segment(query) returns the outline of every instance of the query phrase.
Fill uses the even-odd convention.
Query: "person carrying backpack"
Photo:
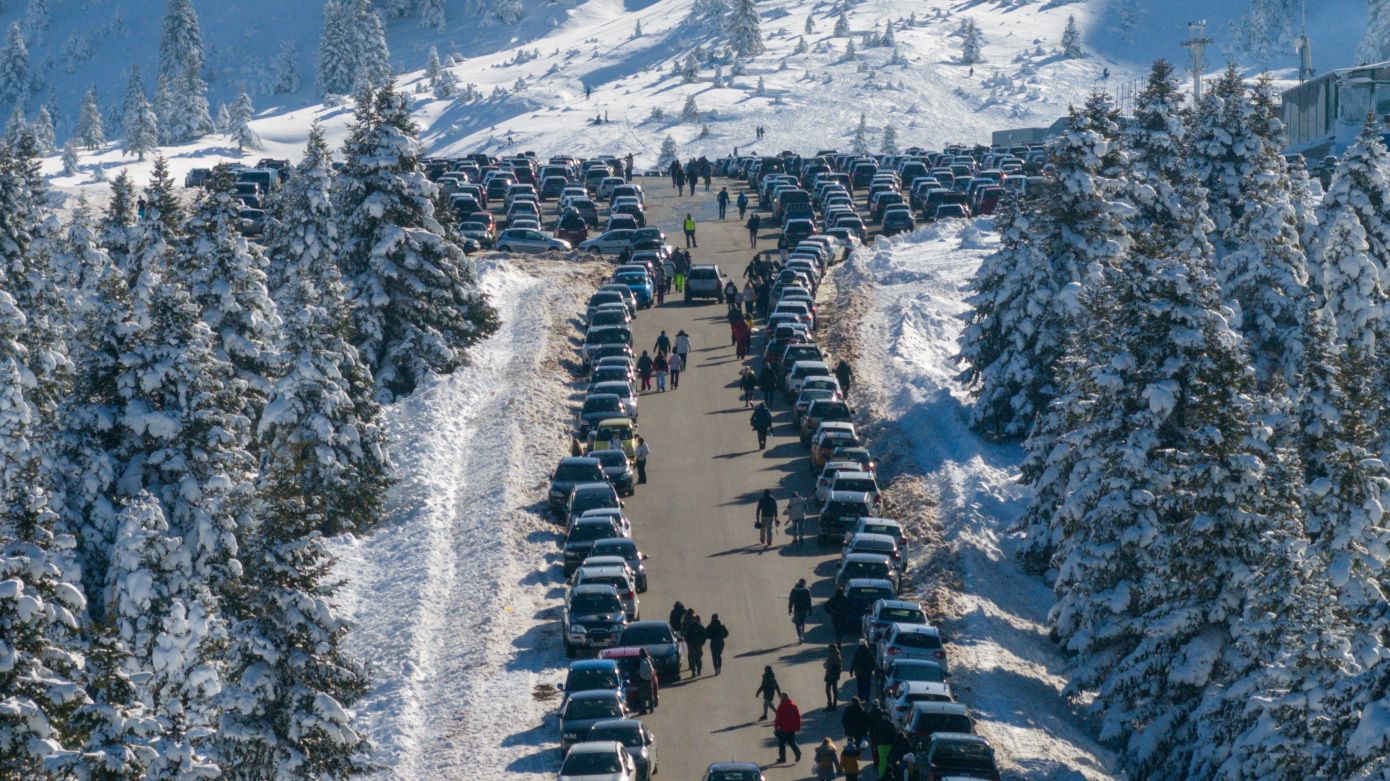
[[[773,402],[777,385],[777,376],[776,371],[771,364],[765,364],[760,374],[759,379],[760,389],[764,392],[765,404],[770,404]]]
[[[740,193],[736,200],[736,204],[739,211],[739,217],[740,221],[744,220],[749,201],[746,192],[740,192]]]
[[[653,362],[647,351],[643,351],[637,362],[636,366],[641,382],[640,390],[646,391],[651,390],[651,381],[653,370]]]
[[[701,675],[703,670],[703,662],[704,646],[708,639],[707,629],[696,615],[688,625],[684,634],[687,646],[689,663],[692,678]]]
[[[765,449],[767,438],[772,426],[772,415],[764,403],[760,403],[755,409],[750,418],[750,426],[754,429],[757,434],[759,450]]]
[[[723,288],[721,302],[726,303],[733,307],[738,308],[738,302],[739,290],[734,280],[728,280]]]
[[[760,540],[766,548],[771,546],[774,528],[777,524],[777,504],[771,493],[770,489],[765,489],[757,504],[755,514],[755,527],[760,531]]]
[[[860,747],[857,740],[850,738],[840,756],[841,768],[846,781],[859,781],[860,771]]]
[[[745,366],[740,375],[739,385],[742,391],[745,408],[752,406],[752,400],[757,388],[757,379],[751,368]]]
[[[726,187],[721,189],[716,198],[718,207],[719,219],[723,221],[726,217],[726,212],[729,202],[729,195]]]
[[[817,781],[832,781],[841,769],[838,751],[830,737],[825,737],[814,753],[812,762],[815,768]]]
[[[794,490],[787,502],[785,510],[789,532],[793,537],[795,543],[799,545],[804,542],[805,509],[805,500]]]
[[[665,330],[662,330],[655,341],[653,350],[658,353],[668,353],[671,349],[671,341]]]

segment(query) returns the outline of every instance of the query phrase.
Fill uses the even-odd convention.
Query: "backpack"
[[[836,756],[836,750],[832,747],[821,746],[816,751],[815,756],[816,766],[818,770],[833,770]]]

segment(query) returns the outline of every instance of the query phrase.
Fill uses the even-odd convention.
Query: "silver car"
[[[648,781],[658,769],[657,758],[657,746],[654,734],[639,721],[632,719],[615,719],[596,723],[590,729],[586,741],[615,741],[621,743],[627,749],[637,766],[639,781]]]
[[[567,751],[570,746],[583,741],[589,730],[595,723],[615,719],[624,719],[629,715],[620,696],[612,691],[601,691],[595,690],[575,693],[567,698],[559,720],[562,753]]]
[[[501,232],[494,243],[494,247],[500,252],[527,253],[557,251],[563,252],[571,250],[569,242],[553,238],[538,230],[527,228],[510,228]]]
[[[593,383],[589,388],[589,394],[612,394],[619,397],[621,405],[625,412],[626,416],[634,420],[638,420],[638,397],[630,382],[621,381],[606,381]]]

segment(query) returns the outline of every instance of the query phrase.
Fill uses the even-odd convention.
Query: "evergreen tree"
[[[281,372],[257,433],[267,452],[296,451],[301,486],[323,498],[323,532],[362,531],[375,525],[391,469],[383,435],[376,421],[379,411],[373,396],[372,375],[352,343],[346,289],[337,266],[339,244],[331,197],[331,160],[320,128],[314,128],[303,160],[275,205],[266,244],[276,273],[272,279],[274,296],[286,322]]]
[[[250,98],[243,85],[239,90],[238,95],[232,106],[230,114],[230,136],[237,142],[239,152],[248,148],[253,149],[260,149],[260,138],[251,126],[251,121],[254,115],[254,108]]]
[[[128,253],[131,230],[136,221],[137,213],[135,186],[127,171],[123,170],[111,183],[111,197],[101,224],[99,234],[99,246],[109,254],[113,266],[123,269],[127,267],[126,258]]]
[[[1358,64],[1366,64],[1380,62],[1390,59],[1390,3],[1385,0],[1368,0],[1369,16],[1363,37],[1354,57]]]
[[[521,0],[498,0],[494,12],[495,17],[504,25],[513,25],[519,22],[524,12],[524,8]]]
[[[755,94],[760,97],[766,96],[766,87],[764,77],[760,75],[757,82]]]
[[[1379,123],[1369,115],[1357,139],[1346,151],[1318,211],[1319,229],[1311,233],[1310,253],[1314,261],[1324,266],[1329,262],[1323,257],[1328,251],[1335,214],[1344,212],[1360,227],[1371,259],[1383,270],[1390,261],[1390,155],[1380,137]]]
[[[1371,254],[1366,231],[1358,219],[1354,207],[1329,195],[1325,201],[1315,248],[1319,278],[1318,287],[1333,318],[1339,344],[1356,349],[1367,355],[1375,354],[1377,346],[1376,336],[1384,327],[1387,295],[1380,274],[1380,268]]]
[[[857,50],[854,39],[850,38],[847,42],[843,60],[847,62],[852,61],[857,57]]]
[[[663,170],[669,168],[670,164],[679,160],[678,149],[673,137],[667,134],[664,138],[660,148],[657,163],[657,168]]]
[[[224,103],[219,105],[214,121],[215,130],[224,135],[229,135],[231,131],[232,121],[230,108]]]
[[[108,254],[99,244],[99,230],[93,219],[89,206],[85,198],[80,197],[58,245],[52,266],[56,286],[61,290],[70,291],[73,301],[66,330],[71,335],[76,331],[84,314],[96,297],[98,287],[111,269],[111,260]],[[75,361],[78,347],[76,339],[70,338],[72,357]]]
[[[680,71],[682,79],[685,83],[692,83],[698,79],[699,69],[699,63],[694,52],[690,52],[684,61]]]
[[[353,40],[356,44],[355,53],[355,69],[353,87],[359,88],[365,85],[379,87],[390,82],[392,75],[389,52],[381,19],[366,0],[356,0],[352,18]]]
[[[765,51],[758,12],[754,4],[754,0],[733,0],[733,5],[725,21],[725,28],[730,47],[738,57],[753,57]]]
[[[85,94],[80,108],[78,120],[75,132],[78,139],[85,149],[92,152],[104,145],[106,141],[102,121],[100,110],[97,106],[95,88],[90,88]]]
[[[443,70],[436,47],[431,46],[428,51],[426,64],[424,70],[424,78],[433,85],[438,79]]]
[[[869,153],[867,120],[865,114],[861,112],[860,119],[851,142],[851,148],[854,153],[858,155],[866,155]]]
[[[798,37],[798,40],[793,52],[795,54],[805,54],[808,50],[804,37]]]
[[[126,86],[121,101],[119,118],[124,127],[128,127],[129,117],[133,113],[138,102],[148,102],[139,64],[132,64],[130,68]]]
[[[962,64],[972,65],[982,61],[983,34],[973,19],[967,19],[963,22],[961,34],[962,38],[961,60]]]
[[[352,30],[349,8],[337,0],[330,0],[324,4],[324,25],[317,57],[317,67],[320,92],[327,94],[349,94],[353,92],[356,76],[355,50],[351,44]]]
[[[832,36],[839,37],[848,36],[850,31],[849,21],[847,17],[847,9],[846,5],[843,1],[839,7],[839,13],[832,32]]]
[[[1174,77],[1173,67],[1160,58],[1154,62],[1146,83],[1136,102],[1134,121],[1128,126],[1125,139],[1132,168],[1127,194],[1136,209],[1129,221],[1131,234],[1140,245],[1150,241],[1160,248],[1169,248],[1191,242],[1191,251],[1202,257],[1209,257],[1212,251],[1205,235],[1212,229],[1205,215],[1205,197],[1188,166],[1187,132],[1182,93]]]
[[[72,176],[79,172],[79,158],[80,144],[76,138],[69,138],[65,143],[62,149],[61,158],[63,175]]]
[[[880,39],[880,45],[887,47],[892,47],[896,46],[896,39],[893,26],[891,22],[889,22],[886,27],[885,33]]]
[[[814,15],[808,14],[803,30],[805,34],[809,35],[815,32]]]
[[[276,76],[272,90],[274,94],[279,95],[293,94],[299,92],[301,85],[301,80],[299,72],[299,55],[298,44],[292,40],[282,42],[276,63]]]
[[[349,706],[368,689],[367,670],[341,649],[348,624],[334,613],[330,580],[333,561],[318,530],[328,520],[329,498],[300,482],[300,462],[315,445],[303,442],[299,447],[276,451],[265,479],[259,517],[259,530],[248,556],[247,578],[239,598],[245,617],[235,626],[228,687],[221,697],[226,706],[217,731],[225,779],[252,781],[271,778],[348,778],[372,771],[369,742],[353,728]]]
[[[897,142],[896,129],[892,124],[885,126],[881,143],[881,153],[885,155],[895,155],[899,153]]]
[[[0,102],[24,103],[28,99],[30,85],[30,68],[27,48],[18,23],[11,23],[8,31],[4,55],[0,59]]]
[[[18,142],[21,136],[31,132],[21,106],[16,104],[5,124],[3,141],[6,146],[12,146]]]
[[[444,0],[421,0],[420,7],[420,27],[434,31],[437,34],[443,34],[445,27],[445,9]]]
[[[277,372],[275,346],[279,336],[279,317],[266,287],[266,260],[259,250],[242,236],[237,227],[239,206],[230,172],[215,175],[212,186],[201,196],[188,221],[186,236],[175,254],[173,274],[186,287],[214,338],[214,351],[218,359],[233,366],[242,392],[241,414],[253,423],[259,419]]]
[[[1256,166],[1255,161],[1266,145],[1257,132],[1261,122],[1248,98],[1243,80],[1232,64],[1204,95],[1197,109],[1190,141],[1191,166],[1206,191],[1216,239],[1225,237],[1241,216],[1246,197],[1245,189]]]
[[[681,119],[687,121],[695,121],[699,119],[701,115],[693,93],[687,96],[681,112]]]
[[[403,99],[389,85],[378,92],[372,102],[362,104],[346,146],[347,166],[338,181],[337,210],[342,224],[344,269],[353,303],[355,342],[385,397],[407,395],[430,373],[448,373],[460,364],[465,349],[495,331],[498,317],[476,285],[473,268],[459,246],[447,237],[435,217],[431,187],[418,167],[419,145]]]
[[[1081,46],[1079,30],[1073,15],[1069,15],[1061,40],[1064,59],[1078,59],[1084,56]]]
[[[143,160],[146,154],[158,148],[159,132],[158,120],[153,109],[144,99],[143,95],[138,95],[139,99],[127,113],[125,129],[125,148],[128,153],[137,155],[138,159]]]
[[[30,125],[29,130],[32,135],[37,152],[42,156],[52,154],[56,147],[55,129],[53,123],[52,117],[47,108],[40,106],[34,122]]]
[[[167,91],[167,100],[163,106],[160,100],[155,101],[162,130],[171,141],[184,143],[212,132],[213,126],[206,97],[206,85],[201,76],[204,63],[204,52],[198,20],[191,0],[169,0],[162,26],[159,54],[159,77]]]
[[[631,39],[637,39],[643,36],[643,32],[640,19],[634,23],[633,33],[632,31]]]

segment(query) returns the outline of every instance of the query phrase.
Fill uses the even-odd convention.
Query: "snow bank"
[[[557,364],[571,355],[568,321],[594,287],[586,264],[544,260],[496,259],[480,268],[481,281],[504,322],[497,334],[474,349],[471,364],[388,410],[385,416],[399,481],[389,494],[386,523],[368,537],[338,541],[338,576],[346,582],[340,594],[346,617],[354,623],[347,647],[371,665],[375,687],[357,707],[361,727],[377,743],[388,779],[464,778],[483,768],[512,772],[549,768],[554,759],[542,755],[552,731],[536,729],[534,742],[512,738],[521,724],[540,724],[554,706],[532,697],[538,683],[559,681],[564,663],[558,644],[543,640],[554,624],[544,612],[556,603],[545,557],[555,553],[558,534],[536,511],[554,462],[569,451],[565,434],[568,373]]]
[[[985,443],[968,430],[968,395],[955,379],[958,368],[954,363],[969,281],[983,256],[994,249],[998,239],[983,221],[964,230],[959,224],[934,226],[861,250],[831,274],[840,297],[868,298],[856,322],[836,324],[853,333],[837,335],[840,341],[858,345],[854,402],[862,416],[875,422],[873,447],[881,454],[887,475],[922,474],[937,497],[937,519],[946,550],[919,551],[913,559],[924,587],[936,590],[925,601],[944,606],[943,629],[948,635],[953,688],[980,720],[979,731],[993,741],[1004,767],[1033,779],[1111,779],[1117,772],[1113,755],[1098,745],[1078,705],[1061,695],[1066,682],[1066,660],[1049,638],[1045,620],[1053,597],[1043,582],[1018,570],[1007,530],[1025,505],[1025,490],[1017,483],[1022,448]],[[947,563],[951,572],[931,572],[927,564]]]

